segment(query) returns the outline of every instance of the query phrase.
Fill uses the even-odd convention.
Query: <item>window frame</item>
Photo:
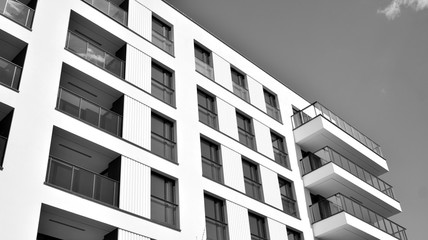
[[[152,15],[152,20],[151,18],[152,24],[151,28],[152,30],[152,38],[151,42],[157,47],[168,53],[172,55],[174,55],[174,29],[173,25],[164,19],[157,15],[153,14]],[[163,38],[171,44],[171,50],[169,50],[163,46],[157,45],[159,44],[154,43],[153,38],[153,32],[154,32],[158,35]],[[157,27],[153,27],[155,26],[156,23],[158,27],[162,29],[162,32],[157,31]]]
[[[177,162],[177,155],[176,130],[176,125],[175,121],[171,120],[168,118],[164,117],[164,116],[152,111],[151,116],[151,153],[155,154],[155,155],[165,159],[172,162]],[[165,153],[165,150],[163,154],[157,154],[159,153],[153,151],[153,145],[154,141],[153,140],[154,136],[157,138],[159,138],[164,141],[164,144],[169,144],[172,149],[171,152],[171,158],[168,158]],[[153,118],[156,118],[160,120],[163,125],[163,133],[167,132],[166,129],[166,124],[170,124],[169,130],[170,136],[171,134],[171,139],[168,138],[153,131]]]
[[[220,225],[224,229],[223,232],[223,237],[219,239],[214,239],[208,238],[211,240],[227,240],[229,239],[228,232],[228,227],[226,209],[226,204],[224,200],[206,193],[204,195],[204,200],[205,220],[206,224],[209,222],[214,222],[215,225]],[[220,215],[219,217],[215,216],[215,218],[213,218],[209,216],[207,216],[207,199],[211,200],[215,204],[213,205],[214,209],[214,213]],[[209,235],[208,231],[209,231],[207,226],[206,228],[207,234],[207,240]],[[221,204],[221,206],[217,205],[217,203]],[[222,219],[217,219],[220,218]]]
[[[179,212],[178,189],[178,183],[177,179],[171,177],[157,171],[151,171],[151,181],[150,179],[151,189],[150,195],[151,201],[150,210],[152,213],[153,209],[153,198],[157,201],[161,201],[162,203],[167,204],[174,206],[174,210],[171,220],[172,218],[173,224],[157,219],[153,219],[154,214],[151,213],[151,215],[150,219],[155,222],[163,225],[170,226],[175,228],[179,228]],[[172,183],[172,185],[170,188],[171,192],[168,194],[171,196],[172,200],[164,200],[166,199],[160,197],[153,194],[153,189],[158,189],[152,186],[154,182],[152,177],[156,176],[159,180],[160,179],[165,183],[163,184]],[[166,189],[167,191],[167,187],[163,187]],[[166,192],[163,193],[166,195]]]
[[[268,227],[266,219],[266,217],[260,215],[249,211],[248,214],[250,228],[251,240],[268,240],[269,238]],[[258,233],[257,235],[253,234],[254,230],[253,228],[252,230],[251,218],[255,219],[256,221],[257,229],[255,229]],[[258,235],[260,234],[264,236],[262,236]]]
[[[198,112],[199,114],[199,121],[213,128],[214,129],[218,130],[218,119],[216,101],[216,97],[209,93],[204,90],[198,88],[197,91]],[[207,119],[208,122],[203,121],[200,116],[201,112],[202,112],[209,116],[213,119],[211,124]],[[204,98],[205,104],[206,106],[201,105],[200,98],[200,96]]]
[[[302,232],[292,229],[291,229],[287,227],[287,239],[289,240],[304,240],[302,233]],[[293,238],[291,239],[290,238],[290,233],[293,234]],[[298,235],[298,238],[295,238],[296,235]]]
[[[239,142],[246,146],[255,151],[257,150],[253,122],[252,118],[242,113],[237,111],[236,114],[237,122],[238,134],[238,138]],[[241,118],[244,124],[244,128],[240,127],[240,126],[239,122]],[[245,136],[245,142],[241,140],[241,134]],[[252,140],[249,144],[248,140]]]
[[[285,137],[271,130],[271,139],[274,156],[274,161],[280,165],[286,168],[291,170],[286,141]],[[282,146],[282,149],[275,146],[275,145]],[[279,141],[281,143],[274,144]],[[283,161],[282,158],[286,158]],[[278,157],[276,156],[281,155]]]
[[[233,67],[231,67],[231,76],[233,88],[233,93],[240,98],[247,102],[250,102],[250,97],[248,87],[248,83],[247,79],[246,74],[245,74]],[[236,76],[236,79],[239,81],[237,82],[236,83],[234,76]],[[239,89],[240,90],[235,90],[235,89]]]
[[[202,171],[202,175],[207,178],[214,181],[219,183],[223,183],[223,169],[221,157],[221,145],[212,141],[207,139],[207,138],[202,137],[200,138],[201,150]],[[213,178],[205,174],[204,167],[204,162],[210,165],[211,174],[214,176],[216,175],[212,173],[215,171],[213,170],[217,170],[216,174],[217,174],[218,179]],[[204,144],[205,144],[209,147],[211,157],[214,156],[215,159],[208,158],[204,157],[203,150],[202,151],[203,145]],[[213,150],[215,152],[213,155]],[[217,149],[213,149],[213,147],[215,148]]]
[[[175,76],[174,71],[158,63],[159,62],[152,61],[151,68],[151,95],[155,97],[157,99],[169,105],[174,107],[175,105]],[[161,98],[156,95],[153,94],[153,85],[160,85],[159,88],[166,88],[162,90],[164,94],[169,91],[172,92],[171,95],[171,102],[165,101],[165,97]],[[154,76],[153,71],[154,68],[158,70],[162,73],[162,82],[158,81]],[[167,86],[164,82],[168,81],[170,86]],[[168,79],[167,80],[164,78],[168,77]]]
[[[298,206],[294,189],[294,185],[293,181],[291,181],[282,177],[278,176],[278,181],[279,189],[281,197],[282,207],[283,212],[284,212],[289,215],[297,218],[299,217]],[[282,190],[283,186],[287,186],[284,194]],[[287,209],[284,205],[284,201],[286,201],[288,205]],[[292,205],[294,209],[291,209],[290,205]]]
[[[278,98],[277,94],[276,94],[273,92],[264,87],[263,90],[263,94],[266,106],[266,113],[271,117],[276,120],[280,122],[282,122],[281,112],[280,110]],[[269,112],[271,111],[272,113]]]
[[[262,182],[260,174],[259,165],[255,163],[244,158],[242,158],[242,163],[244,182],[245,190],[245,194],[250,197],[254,199],[262,202],[264,201],[263,190]],[[249,169],[250,176],[246,176],[245,165],[247,165]],[[247,186],[248,184],[251,188],[251,192],[247,192]]]

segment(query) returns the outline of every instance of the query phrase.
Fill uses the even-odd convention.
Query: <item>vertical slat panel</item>
[[[126,68],[126,75],[125,79],[129,82],[146,91],[151,93],[151,58],[147,55],[138,49],[130,45],[127,45]]]
[[[278,209],[282,209],[282,205],[279,187],[278,180],[278,175],[274,172],[270,170],[265,167],[260,165],[260,173],[263,186],[266,188],[263,192],[264,194],[264,199],[267,204],[277,207]]]
[[[230,187],[244,193],[245,191],[243,172],[241,155],[238,153],[226,147],[222,147],[221,151],[222,155],[223,171],[224,176],[225,184]]]
[[[138,1],[130,0],[129,3],[129,7],[128,26],[129,28],[148,40],[151,41],[151,27],[152,29],[151,22],[151,18],[152,14],[150,10],[145,7],[140,3]]]
[[[121,229],[119,229],[118,234],[118,240],[150,240],[150,238],[144,236],[131,232]]]
[[[268,225],[269,239],[275,240],[279,240],[286,239],[287,234],[286,225],[276,221],[269,218],[267,219]]]
[[[272,159],[274,158],[273,151],[272,143],[271,139],[270,130],[266,125],[264,125],[255,119],[253,119],[254,130],[256,138],[256,143],[258,152],[270,157]]]
[[[147,106],[140,102],[130,97],[125,95],[124,107],[123,130],[123,138],[132,142],[146,149],[150,149],[151,123],[151,109]]]
[[[218,116],[219,126],[219,130],[223,133],[237,140],[238,140],[238,131],[236,117],[236,111],[234,107],[233,106],[218,98],[217,99]]]
[[[266,112],[266,106],[263,93],[263,86],[258,82],[249,76],[247,76],[247,80],[248,84],[250,98],[251,104],[255,106],[265,112]]]
[[[147,218],[150,218],[150,181],[151,177],[150,172],[150,167],[140,163],[132,159],[122,156],[121,169],[120,194],[119,207],[122,209]]]
[[[248,214],[248,210],[236,204],[229,201],[226,201],[226,208],[227,212],[228,220],[229,239],[238,240],[246,240],[250,239],[251,233],[250,235],[250,230]]]
[[[225,60],[219,56],[217,54],[213,53],[213,60],[214,70],[215,78],[214,76],[215,81],[230,91],[233,91],[232,85],[232,81],[230,67],[230,63]]]

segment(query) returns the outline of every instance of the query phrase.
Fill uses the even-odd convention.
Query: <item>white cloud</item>
[[[417,11],[423,9],[428,8],[428,0],[393,0],[389,6],[382,10],[378,10],[378,14],[379,13],[385,14],[387,18],[392,19],[393,19],[399,15],[401,6],[410,7]]]

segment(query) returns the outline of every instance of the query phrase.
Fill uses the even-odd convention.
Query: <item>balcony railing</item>
[[[171,54],[171,56],[174,52],[174,46],[172,41],[163,36],[157,32],[156,31],[152,31],[152,43],[163,50]]]
[[[403,240],[407,240],[405,228],[382,216],[370,210],[350,199],[340,194],[336,194],[329,198],[316,203],[310,206],[310,210],[312,219],[312,223],[320,221],[341,212],[345,212],[375,227],[398,239]]]
[[[199,120],[209,126],[215,129],[217,129],[217,114],[201,106],[199,106]]]
[[[196,71],[200,73],[208,78],[212,80],[214,80],[214,72],[212,67],[206,63],[197,58],[195,58],[195,63]]]
[[[247,102],[249,102],[249,97],[248,90],[239,85],[234,82],[233,83],[233,91],[235,94],[236,95]]]
[[[304,124],[314,118],[320,115],[347,133],[355,139],[367,147],[380,156],[383,157],[383,154],[380,146],[360,132],[340,118],[332,112],[317,102],[316,102],[302,110],[296,113],[292,116],[293,128],[295,129],[300,126]]]
[[[9,87],[13,89],[17,90],[19,85],[21,73],[23,68],[1,57],[0,58],[0,83]]]
[[[227,226],[225,223],[206,217],[206,218],[207,240],[226,240],[227,238],[227,231],[226,233]]]
[[[392,186],[375,176],[351,161],[330,148],[326,147],[313,154],[312,153],[308,156],[302,159],[301,163],[303,174],[307,174],[331,162],[342,168],[366,183],[375,188],[381,192],[394,199],[395,199]]]
[[[120,137],[122,134],[122,116],[118,115],[118,114],[97,105],[89,101],[66,89],[60,88],[58,96],[57,109],[67,113],[83,121],[91,124],[98,128],[102,129],[108,132]]]
[[[71,164],[53,157],[50,157],[47,178],[48,183],[72,192],[117,207],[119,198],[119,182],[101,175]]]
[[[288,154],[275,148],[273,149],[274,153],[274,157],[275,161],[276,162],[281,165],[289,169],[290,169],[289,161],[288,156]]]
[[[79,36],[75,33],[69,32],[68,35],[66,47],[68,49],[77,55],[81,57],[99,67],[104,69],[109,72],[121,78],[125,78],[124,77],[125,62],[107,52],[91,43],[83,38]]]
[[[176,144],[172,141],[157,134],[152,132],[151,135],[151,151],[155,154],[173,162],[176,162],[175,151],[175,146]]]
[[[107,15],[116,21],[126,26],[127,24],[127,12],[118,6],[117,6],[109,1],[103,0],[83,0],[86,2]]]
[[[6,148],[7,140],[7,138],[6,137],[0,136],[0,169],[1,169],[3,162],[3,160]]]
[[[151,219],[174,226],[177,226],[177,215],[178,205],[174,203],[165,200],[154,196],[152,194],[151,199],[151,205],[152,203],[151,212]]]
[[[266,104],[267,114],[273,118],[279,121],[281,121],[281,115],[280,110],[270,105]]]
[[[24,4],[16,0],[0,0],[0,14],[1,14],[20,24],[21,25],[30,29],[32,25],[34,14],[35,11]]]

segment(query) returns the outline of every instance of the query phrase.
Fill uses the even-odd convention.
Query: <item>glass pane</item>
[[[93,0],[93,6],[105,13],[108,13],[108,8],[109,2],[108,2],[104,0]]]
[[[0,82],[6,85],[15,89],[17,89],[19,82],[21,72],[21,68],[14,65],[15,64],[10,63],[7,61],[0,58]]]
[[[106,178],[99,176],[96,177],[94,198],[103,202],[106,203],[113,205],[115,197],[115,182]]]
[[[99,125],[99,112],[100,108],[97,106],[87,101],[82,99],[81,103],[80,116],[81,119],[94,125],[97,126]]]
[[[27,16],[29,12],[30,9],[25,5],[19,2],[12,0],[8,0],[3,14],[8,17],[15,20],[16,21],[22,25],[26,26],[27,20]]]
[[[78,55],[81,57],[85,58],[86,57],[87,43],[78,37],[73,34],[69,33],[68,46],[67,44],[68,49],[69,49],[73,51]]]
[[[87,60],[93,63],[98,66],[103,68],[105,63],[105,53],[101,50],[94,46],[90,44],[88,44],[88,47],[86,56],[85,56]]]
[[[79,113],[80,99],[74,95],[66,91],[61,90],[60,92],[59,109],[64,111],[76,117],[79,117]]]
[[[108,14],[110,16],[117,21],[123,24],[126,24],[125,20],[126,18],[126,12],[122,9],[117,6],[114,5],[110,3],[110,10]]]
[[[154,198],[152,196],[151,207],[151,219],[162,222],[172,225],[175,225],[175,206],[173,206],[173,205]]]
[[[116,114],[112,112],[108,111],[104,109],[101,109],[100,123],[100,127],[103,129],[107,130],[107,131],[116,135],[120,135],[121,123],[120,118],[121,117]]]
[[[70,190],[71,188],[72,171],[72,167],[55,161],[51,161],[49,176],[49,178],[48,182],[57,186]]]
[[[93,197],[94,176],[95,175],[85,170],[75,168],[73,178],[73,182],[72,191],[83,195],[89,197]]]
[[[105,57],[105,69],[111,72],[120,77],[123,77],[123,62],[116,58],[108,54],[106,54]]]

